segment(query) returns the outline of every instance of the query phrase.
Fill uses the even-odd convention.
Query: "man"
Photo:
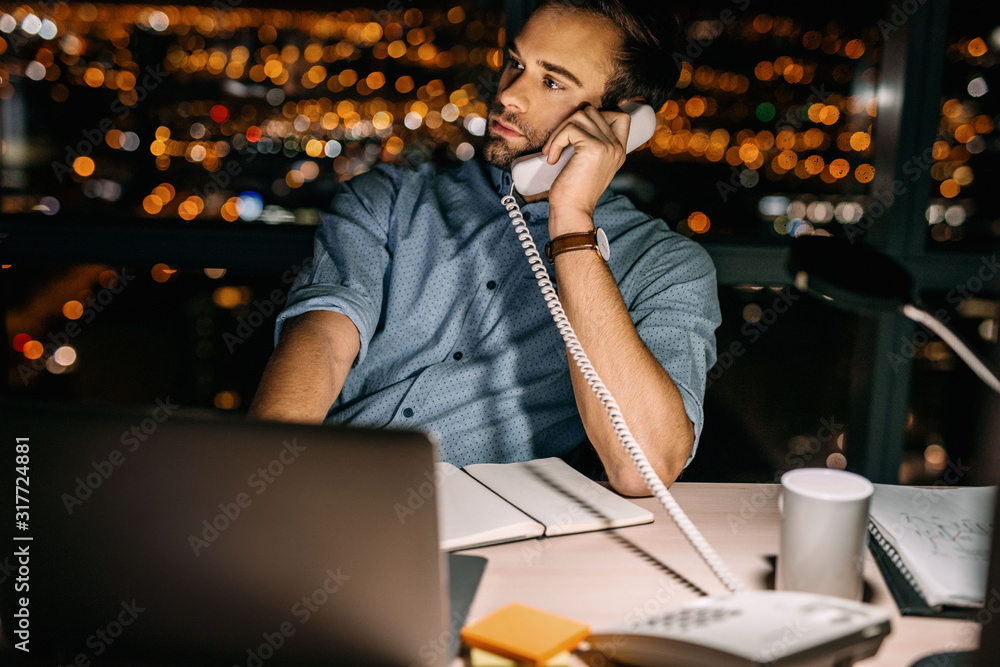
[[[677,32],[676,20],[661,0],[549,0],[541,4],[509,47],[507,60],[490,113],[482,160],[435,173],[429,165],[416,170],[384,165],[345,184],[317,232],[313,267],[299,276],[278,322],[278,342],[250,411],[254,418],[427,430],[438,435],[440,457],[457,465],[570,455],[578,446],[594,448],[614,489],[626,495],[648,495],[644,482],[618,440],[602,406],[567,355],[500,198],[511,192],[510,164],[515,157],[544,149],[553,164],[568,145],[576,151],[549,192],[523,204],[524,216],[540,249],[551,239],[604,228],[612,248],[607,262],[586,243],[555,255],[552,274],[569,319],[585,351],[619,405],[629,427],[664,483],[673,483],[693,454],[703,419],[701,406],[707,369],[715,362],[714,331],[720,322],[714,268],[703,249],[607,190],[623,161],[630,117],[615,110],[624,102],[643,99],[659,109],[678,77],[669,53]]]

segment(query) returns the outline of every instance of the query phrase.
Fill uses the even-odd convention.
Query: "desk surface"
[[[691,600],[699,596],[684,580],[712,595],[727,592],[655,499],[647,498],[634,501],[653,512],[656,518],[652,524],[617,530],[511,543],[461,552],[486,557],[489,561],[469,616],[471,622],[510,602],[517,601],[588,623],[595,629],[620,626]],[[751,589],[773,588],[773,558],[778,552],[780,525],[777,503],[779,485],[676,483],[671,489],[674,497],[731,569]],[[922,656],[947,650],[970,650],[978,644],[979,626],[971,622],[901,616],[871,555],[867,553],[864,574],[869,602],[883,607],[891,613],[892,631],[875,657],[857,664],[867,667],[906,667]],[[574,665],[586,664],[574,656]]]

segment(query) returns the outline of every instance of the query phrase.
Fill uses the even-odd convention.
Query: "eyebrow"
[[[546,61],[538,60],[537,64],[546,70],[557,75],[569,80],[578,87],[582,88],[583,84],[578,77],[564,67]],[[511,54],[516,55],[520,53],[515,40],[507,44],[507,49]]]

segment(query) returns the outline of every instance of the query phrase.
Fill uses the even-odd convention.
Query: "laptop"
[[[433,446],[423,434],[260,423],[188,411],[160,400],[153,410],[100,410],[82,406],[0,405],[0,523],[4,542],[0,550],[0,663],[57,665],[172,664],[255,667],[304,664],[438,666],[448,663],[456,647],[448,621],[460,626],[475,586],[464,583],[465,605],[450,620],[447,592],[448,562],[438,548]]]

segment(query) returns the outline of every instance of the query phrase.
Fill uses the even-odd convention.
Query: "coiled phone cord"
[[[660,479],[629,430],[617,404],[593,367],[575,334],[562,306],[551,280],[514,196],[513,185],[510,193],[501,200],[507,211],[536,278],[547,306],[570,353],[587,382],[607,411],[612,425],[620,441],[651,491],[704,560],[727,588],[734,592],[744,590],[745,586],[730,570],[679,506]]]

